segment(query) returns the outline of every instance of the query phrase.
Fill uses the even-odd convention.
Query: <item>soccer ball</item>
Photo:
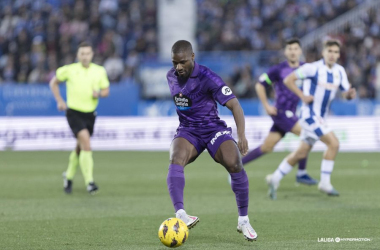
[[[158,232],[158,236],[160,240],[165,246],[173,248],[181,246],[187,240],[189,233],[189,231],[186,224],[180,219],[176,218],[170,218],[166,220],[160,225]]]

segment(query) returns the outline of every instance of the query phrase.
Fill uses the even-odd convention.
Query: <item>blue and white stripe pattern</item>
[[[330,70],[322,59],[313,63],[305,64],[295,71],[299,79],[309,79],[309,81],[304,81],[303,90],[304,94],[314,96],[314,101],[309,104],[304,104],[301,110],[302,116],[305,120],[309,119],[308,123],[311,122],[314,116],[324,118],[328,112],[332,100],[334,99],[338,89],[345,91],[349,90],[350,87],[345,70],[341,65],[335,64]]]

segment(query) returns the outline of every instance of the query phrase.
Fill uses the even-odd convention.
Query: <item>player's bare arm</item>
[[[258,82],[257,84],[256,82],[255,88],[259,98],[265,109],[268,115],[272,116],[276,116],[277,114],[277,108],[269,104],[268,99],[266,94],[266,90],[264,86]]]
[[[298,80],[297,75],[293,72],[284,79],[284,83],[287,87],[288,88],[300,98],[303,102],[307,104],[313,102],[314,98],[313,96],[305,96],[302,91],[298,88],[295,82]]]
[[[57,107],[59,111],[63,111],[67,109],[67,107],[66,103],[63,99],[60,93],[59,87],[60,81],[54,76],[51,80],[49,84],[50,88],[53,93],[55,99],[57,103]]]
[[[232,111],[237,128],[238,138],[238,146],[239,150],[242,155],[246,155],[248,151],[248,142],[245,136],[245,122],[244,113],[237,98],[233,98],[226,103],[226,107],[230,110]]]
[[[103,89],[99,89],[101,90],[99,91],[94,90],[93,93],[93,98],[104,98],[109,96],[109,87]]]

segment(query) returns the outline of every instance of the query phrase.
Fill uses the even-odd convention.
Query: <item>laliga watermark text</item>
[[[334,243],[345,242],[369,242],[372,240],[369,238],[343,238],[337,237],[335,238],[318,238],[318,242],[327,243],[336,242]]]

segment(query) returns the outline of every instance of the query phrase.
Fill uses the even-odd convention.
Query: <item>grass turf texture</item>
[[[166,177],[168,165],[168,152],[95,152],[95,178],[100,187],[100,192],[93,196],[87,194],[79,168],[75,178],[72,196],[63,193],[61,173],[66,169],[69,152],[0,152],[0,250],[31,249],[61,249],[90,250],[103,249],[111,250],[122,249],[167,249],[160,242],[157,236],[158,227],[166,218],[173,217],[174,213],[166,185]],[[295,170],[283,179],[278,194],[278,200],[272,201],[267,198],[267,187],[264,181],[266,174],[273,172],[286,153],[275,153],[265,156],[245,167],[250,181],[250,201],[249,214],[252,225],[259,234],[258,242],[247,242],[242,235],[236,232],[237,218],[237,210],[234,196],[227,182],[227,172],[210,158],[207,153],[203,153],[197,160],[186,168],[185,207],[189,214],[199,216],[201,221],[190,233],[188,240],[180,249],[380,249],[379,213],[380,209],[379,182],[380,172],[379,163],[380,157],[379,153],[339,153],[331,181],[342,196],[336,198],[327,196],[319,192],[316,186],[295,186]],[[311,175],[319,179],[321,153],[314,153],[309,156],[308,170]],[[318,238],[370,238],[371,242],[318,242]]]

